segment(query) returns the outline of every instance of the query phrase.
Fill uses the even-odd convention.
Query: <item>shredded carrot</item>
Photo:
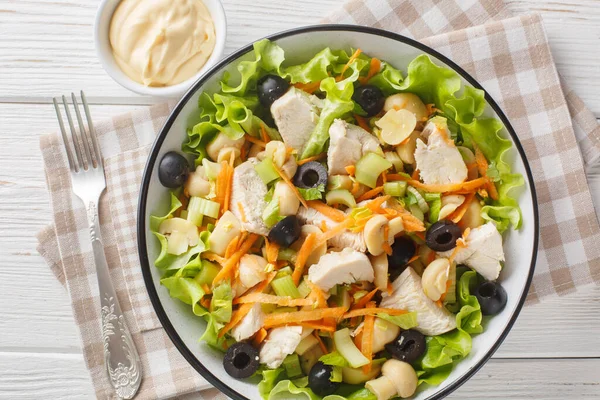
[[[371,308],[365,308],[353,310],[348,312],[344,314],[342,318],[346,319],[359,316],[371,315],[375,315],[380,313],[384,313],[393,316],[402,315],[408,312],[404,310],[385,308],[379,308],[373,307]]]
[[[211,300],[209,298],[205,297],[200,300],[200,304],[206,309],[208,310],[210,308],[210,304]]]
[[[289,324],[298,323],[308,321],[315,321],[327,317],[341,318],[344,314],[346,308],[340,307],[334,307],[330,308],[322,308],[309,311],[296,311],[292,312],[268,314],[265,318],[263,327],[267,328]]]
[[[303,322],[298,324],[298,325],[311,329],[324,331],[329,332],[335,332],[336,328],[335,322],[334,324],[327,324],[322,321],[306,321],[308,322]]]
[[[205,252],[203,253],[202,254],[202,258],[203,258],[210,261],[216,262],[222,265],[227,261],[225,258],[218,255],[212,252]]]
[[[240,160],[242,161],[246,161],[248,149],[248,143],[247,145],[246,141],[240,150]]]
[[[295,87],[310,94],[312,94],[320,88],[321,81],[315,81],[317,82],[301,83],[299,82],[292,85]]]
[[[320,226],[321,231],[326,232],[327,232],[328,229],[327,224],[325,220],[322,220]]]
[[[356,169],[357,168],[353,165],[350,165],[345,167],[346,172],[351,176],[354,176]]]
[[[302,276],[304,272],[306,261],[313,251],[317,238],[316,233],[310,233],[306,238],[296,256],[295,268],[292,275],[293,281],[297,286]]]
[[[420,176],[420,173],[418,169],[415,169],[413,172],[413,174],[411,176],[413,180],[419,180]]]
[[[261,137],[265,145],[270,141],[270,138],[267,132],[264,124],[262,124],[260,125],[261,131]]]
[[[225,252],[225,258],[227,259],[237,250],[238,244],[241,238],[241,235],[238,235],[231,240],[227,246]]]
[[[279,246],[277,243],[269,241],[265,236],[265,244],[266,256],[267,262],[271,263],[275,263],[277,260],[279,252]]]
[[[458,223],[463,217],[466,212],[470,206],[471,203],[475,197],[475,193],[470,193],[466,195],[465,200],[448,218],[450,220],[454,222],[454,223]]]
[[[387,171],[383,171],[381,174],[382,183],[384,184],[387,183]]]
[[[358,182],[354,181],[352,185],[351,193],[355,198],[358,193],[360,189],[360,184]]]
[[[388,195],[385,196],[382,196],[378,197],[367,204],[366,205],[367,208],[374,212],[378,212],[381,211],[381,207],[383,203],[384,203],[392,197]]]
[[[364,321],[362,334],[361,347],[361,351],[365,357],[371,360],[372,358],[372,347],[374,336],[374,325],[375,317],[372,315],[366,315]],[[363,367],[363,372],[366,374],[370,372],[371,366],[371,362]],[[374,306],[374,303],[369,304]]]
[[[315,303],[318,308],[326,308],[327,306],[327,301],[324,293],[318,286],[314,285],[311,281],[307,280],[306,281],[307,284],[311,290],[310,295],[310,297],[315,299]]]
[[[354,222],[352,219],[349,218],[344,221],[338,224],[320,236],[318,244],[314,247],[317,247],[325,243],[329,240],[352,226]]]
[[[203,290],[205,293],[206,294],[211,294],[212,292],[211,288],[206,284],[204,284],[201,286]]]
[[[429,104],[426,105],[426,106],[428,114],[430,115],[436,112],[437,108],[436,109],[435,104],[431,103]]]
[[[297,162],[297,165],[302,165],[312,161],[316,161],[322,159],[328,153],[322,153],[317,155],[303,159]]]
[[[320,201],[316,200],[311,200],[307,202],[306,206],[314,209],[329,218],[337,222],[342,222],[347,218],[343,212],[333,208]]]
[[[260,347],[260,344],[265,340],[268,335],[268,331],[266,329],[262,328],[254,335],[254,338],[252,339],[252,343],[254,347]]]
[[[320,347],[324,354],[328,354],[328,352],[327,348],[321,338],[315,330],[313,333],[313,334],[316,338]]]
[[[419,259],[419,255],[416,254],[412,257],[411,257],[407,263],[408,264],[410,264]]]
[[[368,81],[380,71],[381,67],[381,62],[380,60],[376,58],[372,58],[370,62],[369,72],[368,70],[367,76],[359,78],[359,80],[363,85],[368,83]]]
[[[378,289],[376,289],[378,288],[374,289],[370,292],[359,299],[351,308],[351,310],[362,308],[366,306],[369,301],[371,301],[371,300],[376,293]]]
[[[370,133],[372,133],[372,130],[370,125],[369,124],[367,119],[363,117],[356,114],[354,114],[354,118],[355,118],[359,126],[366,131]]]
[[[232,276],[235,269],[239,262],[242,256],[246,254],[260,235],[250,234],[244,242],[239,250],[232,254],[223,265],[223,267],[215,277],[213,280],[213,285],[223,280],[228,277]]]
[[[233,312],[230,321],[218,332],[218,337],[222,337],[235,326],[240,323],[243,318],[248,314],[254,305],[255,304],[243,304],[240,308]]]
[[[247,134],[244,136],[245,140],[246,140],[254,144],[256,144],[262,147],[266,147],[266,142],[260,140]]]
[[[390,244],[388,240],[389,240],[389,224],[385,224],[383,230],[383,234],[384,240],[382,246],[383,249],[385,253],[390,257],[392,253],[392,249]]]
[[[218,199],[221,205],[221,209],[220,211],[221,215],[226,212],[229,208],[229,203],[231,195],[233,172],[234,174],[233,167],[225,161],[221,162],[222,168],[217,178],[217,186],[216,190],[217,196],[215,200]]]
[[[274,169],[282,179],[290,188],[303,206],[308,208],[307,202],[306,201],[299,192],[297,188],[296,187],[287,176],[287,175],[280,170],[274,163],[273,166]]]
[[[457,254],[460,249],[466,247],[466,239],[470,233],[470,228],[468,228],[464,230],[462,237],[457,240],[456,242],[456,246],[448,259],[451,264],[453,261]]]
[[[388,280],[387,291],[388,295],[391,295],[393,293],[394,289],[392,283],[389,281]]]
[[[241,202],[238,202],[237,205],[239,211],[241,216],[241,221],[245,223],[247,220],[246,216],[245,211]]]
[[[343,68],[338,78],[343,78],[343,76],[346,71],[355,60],[359,57],[362,52],[362,50],[361,49],[357,49],[352,55],[349,59],[345,66]]]
[[[482,177],[469,181],[451,184],[436,184],[428,185],[413,179],[408,179],[404,176],[399,174],[388,174],[388,180],[398,180],[407,181],[409,185],[427,192],[440,193],[463,191],[467,191],[471,192],[485,185],[488,181],[487,177]]]
[[[252,293],[236,298],[233,302],[233,304],[259,303],[264,304],[275,304],[279,306],[286,307],[308,306],[313,304],[312,300],[308,299],[295,299],[291,297],[287,296],[278,296],[269,294],[259,293]]]
[[[366,192],[355,200],[359,202],[370,199],[374,198],[374,197],[383,192],[383,186],[379,186]]]

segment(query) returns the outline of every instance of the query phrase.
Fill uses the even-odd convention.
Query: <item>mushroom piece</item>
[[[375,395],[378,400],[387,400],[397,395],[402,398],[407,398],[411,396],[415,393],[418,383],[418,378],[415,371],[411,365],[405,362],[399,361],[394,359],[390,359],[385,362],[382,367],[382,376],[376,379],[366,382],[365,387]]]
[[[374,283],[377,288],[384,292],[387,290],[388,284],[388,269],[389,265],[388,258],[387,254],[383,253],[377,256],[369,256],[374,272]]]
[[[188,247],[197,245],[199,241],[199,236],[197,227],[190,221],[180,218],[169,218],[162,222],[159,227],[158,233],[167,237],[167,253],[175,255],[179,255],[187,251]]]
[[[393,341],[397,338],[400,333],[400,327],[388,321],[384,320],[380,318],[375,318],[374,325],[374,330],[372,346],[372,352],[377,353],[383,350],[385,345]]]
[[[438,301],[445,292],[447,288],[446,284],[449,278],[450,262],[447,258],[438,258],[429,264],[425,269],[422,276],[422,284],[425,295],[433,301]]]
[[[274,140],[267,143],[264,151],[258,154],[257,157],[260,159],[271,158],[274,164],[278,167],[282,167],[286,161],[287,155],[287,149],[284,143],[281,141]]]
[[[230,147],[234,147],[240,150],[246,140],[242,137],[238,139],[230,139],[227,135],[223,133],[219,133],[206,147],[206,151],[210,158],[214,161],[218,159],[219,153],[223,148]]]
[[[388,225],[388,220],[385,216],[378,214],[369,219],[365,225],[364,230],[364,237],[366,245],[368,250],[372,255],[377,256],[383,253],[384,235],[383,236],[384,227]]]
[[[293,191],[288,184],[283,181],[278,181],[275,186],[273,197],[278,200],[279,206],[279,212],[281,216],[287,216],[296,214],[299,208],[300,204],[299,200]]]
[[[247,254],[241,257],[239,265],[239,280],[242,286],[242,290],[245,292],[246,290],[251,288],[266,278],[266,274],[265,269],[267,265],[267,261],[259,255]]]
[[[417,120],[421,121],[425,120],[428,116],[427,108],[421,99],[416,95],[412,93],[399,93],[390,96],[386,98],[384,105],[384,111],[388,111],[393,109],[398,110],[403,109],[414,113]]]
[[[221,216],[216,225],[208,240],[210,250],[216,254],[222,256],[224,256],[228,244],[237,236],[241,233],[241,225],[238,219],[231,211],[227,211]]]
[[[198,166],[194,172],[190,174],[184,186],[184,190],[187,195],[197,197],[203,197],[207,196],[210,192],[211,188],[206,176],[206,172],[203,166]]]

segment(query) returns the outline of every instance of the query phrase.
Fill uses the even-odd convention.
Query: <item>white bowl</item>
[[[234,72],[238,61],[252,58],[252,46],[246,46],[223,60],[195,84],[174,109],[158,136],[150,155],[143,178],[138,214],[138,240],[140,260],[147,288],[156,312],[165,330],[181,353],[209,382],[234,399],[260,399],[255,383],[230,378],[222,367],[223,354],[197,341],[206,323],[193,315],[189,306],[171,298],[166,288],[160,285],[160,271],[152,265],[161,247],[148,230],[148,221],[151,214],[164,216],[169,206],[169,195],[158,179],[158,161],[167,151],[179,151],[186,136],[190,115],[197,114],[198,96],[205,90],[212,92],[219,89],[218,82],[224,71]],[[512,140],[514,146],[509,152],[510,163],[515,172],[523,174],[527,182],[518,195],[524,221],[522,229],[505,234],[506,263],[499,279],[508,294],[508,302],[504,310],[487,322],[483,333],[473,337],[473,347],[470,355],[458,363],[450,375],[442,384],[421,389],[415,394],[414,399],[439,399],[446,396],[467,380],[488,360],[504,339],[515,321],[524,302],[532,278],[537,251],[539,226],[536,197],[531,172],[522,147],[511,125],[494,100],[486,93],[487,106],[484,115],[499,118],[504,124],[503,136]],[[482,88],[477,82],[449,59],[419,42],[385,31],[357,26],[325,25],[300,28],[269,37],[287,52],[286,62],[304,62],[326,46],[335,49],[360,48],[371,56],[380,58],[405,71],[408,63],[420,54],[427,53],[436,64],[452,68],[461,75],[464,84]]]
[[[226,18],[224,8],[219,0],[202,0],[209,11],[214,22],[216,38],[215,46],[211,55],[203,67],[193,76],[185,81],[175,85],[160,87],[148,87],[133,80],[124,73],[115,61],[109,39],[109,30],[112,17],[114,12],[121,0],[102,0],[97,11],[94,29],[94,38],[97,55],[105,71],[120,85],[132,91],[142,95],[169,97],[179,97],[184,93],[204,74],[221,59],[224,49],[227,30]]]

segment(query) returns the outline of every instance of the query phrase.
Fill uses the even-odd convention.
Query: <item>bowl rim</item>
[[[150,96],[155,96],[167,98],[177,97],[187,92],[189,88],[193,87],[204,74],[210,72],[213,67],[219,64],[225,49],[227,34],[227,19],[222,0],[203,0],[204,5],[208,10],[215,26],[215,45],[204,65],[191,77],[174,85],[164,86],[146,86],[130,78],[118,65],[111,51],[105,51],[105,44],[111,47],[109,35],[112,17],[118,6],[123,0],[116,0],[117,4],[113,10],[109,12],[109,8],[115,0],[101,0],[97,8],[93,26],[93,36],[95,52],[103,69],[112,80],[124,88],[139,95]],[[101,34],[101,27],[107,18],[108,29],[105,36]],[[210,2],[214,7],[208,6],[205,1]],[[222,29],[217,29],[218,24],[222,24]]]
[[[426,400],[442,399],[457,389],[472,377],[493,355],[505,339],[515,322],[524,304],[533,278],[539,245],[539,217],[537,196],[530,166],[521,143],[513,127],[500,107],[477,81],[461,67],[444,55],[422,43],[402,35],[376,28],[363,26],[342,24],[324,24],[300,27],[273,34],[265,37],[271,41],[308,32],[323,31],[348,31],[365,33],[381,36],[407,44],[442,61],[456,72],[472,86],[484,91],[485,99],[506,128],[524,165],[531,194],[534,229],[534,239],[529,272],[524,289],[514,311],[500,336],[485,355],[471,368],[454,382]],[[236,400],[250,400],[233,389],[207,369],[185,344],[170,321],[162,305],[152,277],[151,266],[147,253],[146,230],[146,206],[151,175],[161,147],[173,123],[193,95],[206,81],[225,67],[253,49],[253,44],[251,43],[234,52],[217,63],[191,86],[174,108],[158,134],[151,149],[143,174],[138,207],[137,227],[138,252],[144,281],[151,301],[160,322],[171,340],[184,358],[210,383],[226,395]]]

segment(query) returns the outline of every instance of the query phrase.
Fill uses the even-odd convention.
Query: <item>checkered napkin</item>
[[[512,17],[500,0],[418,0],[410,1],[378,0],[352,0],[325,21],[376,26],[418,39],[454,60],[477,79],[506,112],[522,143],[531,165],[538,194],[541,224],[541,240],[534,281],[529,294],[530,302],[538,301],[545,296],[574,292],[580,286],[600,281],[600,230],[585,176],[585,168],[600,158],[600,126],[578,97],[560,83],[540,18],[535,15]],[[180,355],[166,335],[154,313],[145,289],[137,258],[135,221],[139,184],[150,145],[174,104],[163,104],[103,121],[95,124],[105,159],[107,191],[100,204],[101,225],[111,276],[127,321],[142,359],[144,375],[138,399],[166,398],[201,391],[200,397],[207,399],[224,398],[193,370]],[[53,134],[41,137],[41,146],[52,204],[54,224],[39,233],[39,250],[57,277],[68,289],[76,322],[80,330],[83,352],[98,398],[111,399],[115,397],[104,372],[97,283],[89,241],[84,208],[71,192],[67,162],[58,136]]]

